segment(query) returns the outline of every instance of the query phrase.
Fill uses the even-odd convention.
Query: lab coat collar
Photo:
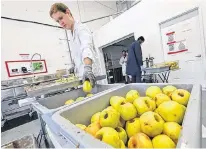
[[[77,20],[75,20],[74,27],[72,33],[72,37],[74,41],[75,38],[75,34],[78,27],[79,21]]]

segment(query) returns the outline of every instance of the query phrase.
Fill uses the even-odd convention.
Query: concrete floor
[[[30,134],[34,134],[36,136],[38,135],[40,128],[40,124],[39,119],[33,121],[22,125],[12,129],[6,131],[1,133],[1,144],[4,144],[16,139]],[[202,147],[205,148],[206,148],[206,92],[205,90],[202,94],[202,117],[203,127],[205,127],[205,129],[203,133],[202,131],[202,135],[204,138],[202,140]]]

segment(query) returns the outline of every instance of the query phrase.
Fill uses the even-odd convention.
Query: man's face
[[[73,29],[74,21],[74,20],[69,10],[67,10],[66,13],[60,12],[62,11],[57,11],[57,12],[52,14],[52,18],[57,22],[61,25],[60,26],[64,28],[65,29],[71,30]]]
[[[126,54],[126,52],[122,52],[123,56],[127,55]]]

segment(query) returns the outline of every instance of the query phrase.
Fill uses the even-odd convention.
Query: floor
[[[39,132],[40,128],[40,124],[39,119],[37,119],[32,121],[16,127],[9,130],[5,131],[1,133],[1,144],[4,144],[11,141],[16,139],[30,134],[34,134],[34,136],[37,136]],[[202,115],[202,121],[205,128],[205,131],[202,133],[203,137],[202,143],[202,147],[206,148],[206,92],[205,90],[202,94]]]

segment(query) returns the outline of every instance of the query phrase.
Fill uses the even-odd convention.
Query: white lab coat
[[[83,24],[77,21],[75,21],[73,34],[71,34],[72,38],[70,41],[70,45],[72,58],[74,62],[75,67],[74,65],[76,75],[81,78],[82,78],[84,70],[84,58],[90,58],[93,62],[92,70],[93,70],[94,75],[98,74],[100,70],[100,67],[99,70],[97,66],[98,64],[97,53],[94,47],[93,41],[93,37],[91,31]]]
[[[122,56],[120,59],[119,63],[122,67],[122,72],[123,76],[126,76],[126,69],[127,59],[127,55],[126,57]]]

